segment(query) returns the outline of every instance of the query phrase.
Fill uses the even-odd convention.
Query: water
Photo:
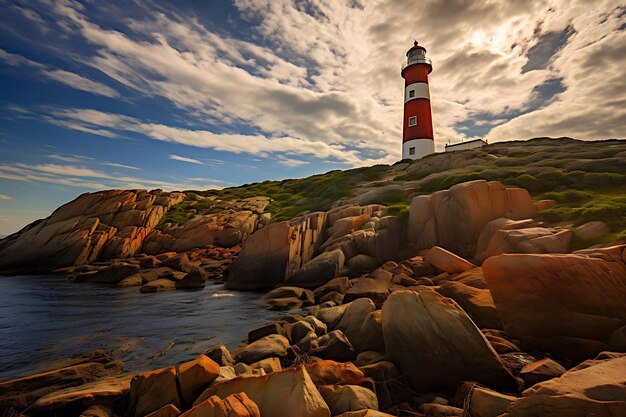
[[[124,361],[127,371],[144,371],[178,363],[194,358],[208,347],[222,343],[231,348],[237,347],[250,330],[279,317],[279,313],[266,310],[258,303],[259,294],[228,291],[221,285],[208,285],[201,291],[173,291],[150,294],[140,294],[138,287],[116,288],[97,284],[71,283],[61,276],[21,276],[17,277],[0,277],[0,381],[42,370],[52,360],[85,352],[97,348],[113,349],[115,355]]]

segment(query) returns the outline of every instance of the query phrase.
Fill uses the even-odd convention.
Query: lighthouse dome
[[[408,58],[410,54],[411,55],[413,55],[416,53],[414,52],[421,51],[425,56],[426,50],[423,46],[419,45],[417,41],[414,41],[413,47],[410,48],[406,54]]]

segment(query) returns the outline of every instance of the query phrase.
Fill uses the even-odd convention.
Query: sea
[[[138,287],[118,288],[100,284],[74,283],[61,276],[0,276],[0,381],[44,370],[48,364],[56,359],[79,354],[97,348],[109,349],[124,362],[125,370],[133,372],[155,369],[193,359],[211,346],[224,344],[231,349],[238,347],[249,331],[266,323],[280,318],[281,313],[265,309],[259,301],[259,293],[227,291],[222,284],[207,285],[204,289],[195,291],[174,291],[146,294],[141,294]]]

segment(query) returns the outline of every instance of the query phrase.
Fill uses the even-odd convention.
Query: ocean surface
[[[138,287],[118,288],[98,284],[72,283],[60,276],[28,276],[0,277],[0,381],[42,370],[52,360],[85,352],[97,348],[111,349],[116,356],[123,360],[127,371],[147,370],[191,360],[211,346],[222,343],[235,349],[253,328],[280,317],[280,313],[264,309],[258,301],[259,293],[226,291],[222,285],[208,285],[200,291],[173,291],[141,295]]]

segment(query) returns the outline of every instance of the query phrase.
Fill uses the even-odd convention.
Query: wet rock
[[[133,264],[123,263],[115,263],[95,271],[79,275],[76,277],[76,281],[81,282],[103,283],[108,284],[116,284],[126,278],[139,272],[139,266]]]
[[[335,415],[351,411],[356,411],[364,409],[378,409],[378,401],[375,393],[363,387],[355,385],[327,385],[319,388],[321,394],[331,411],[332,415]]]
[[[297,367],[288,369],[263,376],[241,376],[221,383],[207,389],[196,401],[196,405],[215,395],[221,398],[237,393],[243,392],[258,406],[262,416],[283,417],[291,417],[295,416],[306,417],[330,417],[330,411],[308,374],[304,367]]]
[[[505,389],[516,388],[516,382],[512,375],[508,372],[489,343],[471,320],[454,301],[444,297],[431,290],[413,291],[395,291],[385,303],[382,310],[382,324],[386,351],[402,371],[407,373],[415,390],[426,391],[455,387],[464,380],[476,380],[488,385]]]
[[[612,262],[583,255],[511,254],[490,257],[483,265],[484,275],[507,333],[525,344],[564,358],[581,359],[590,357],[605,349],[612,333],[626,324],[626,285],[623,279],[626,274],[626,267],[622,261]]]
[[[158,292],[176,290],[176,282],[169,279],[161,278],[150,282],[144,285],[140,289],[140,293],[151,293]]]
[[[123,279],[117,283],[117,287],[121,288],[137,286],[141,286],[143,283],[143,279],[141,274],[140,273],[136,273]]]
[[[558,377],[567,371],[563,366],[551,359],[546,358],[529,364],[523,367],[520,372],[520,376],[529,387],[543,381]]]
[[[208,277],[208,274],[202,269],[197,267],[193,267],[191,271],[184,276],[180,281],[177,281],[175,285],[176,289],[198,289],[203,288]]]
[[[236,361],[251,364],[269,357],[281,357],[286,355],[287,349],[290,345],[289,341],[286,337],[275,334],[266,336],[242,348],[236,352],[235,357]]]
[[[248,343],[252,343],[266,336],[275,334],[284,335],[286,334],[283,328],[279,322],[270,322],[258,328],[253,330],[248,333]]]

